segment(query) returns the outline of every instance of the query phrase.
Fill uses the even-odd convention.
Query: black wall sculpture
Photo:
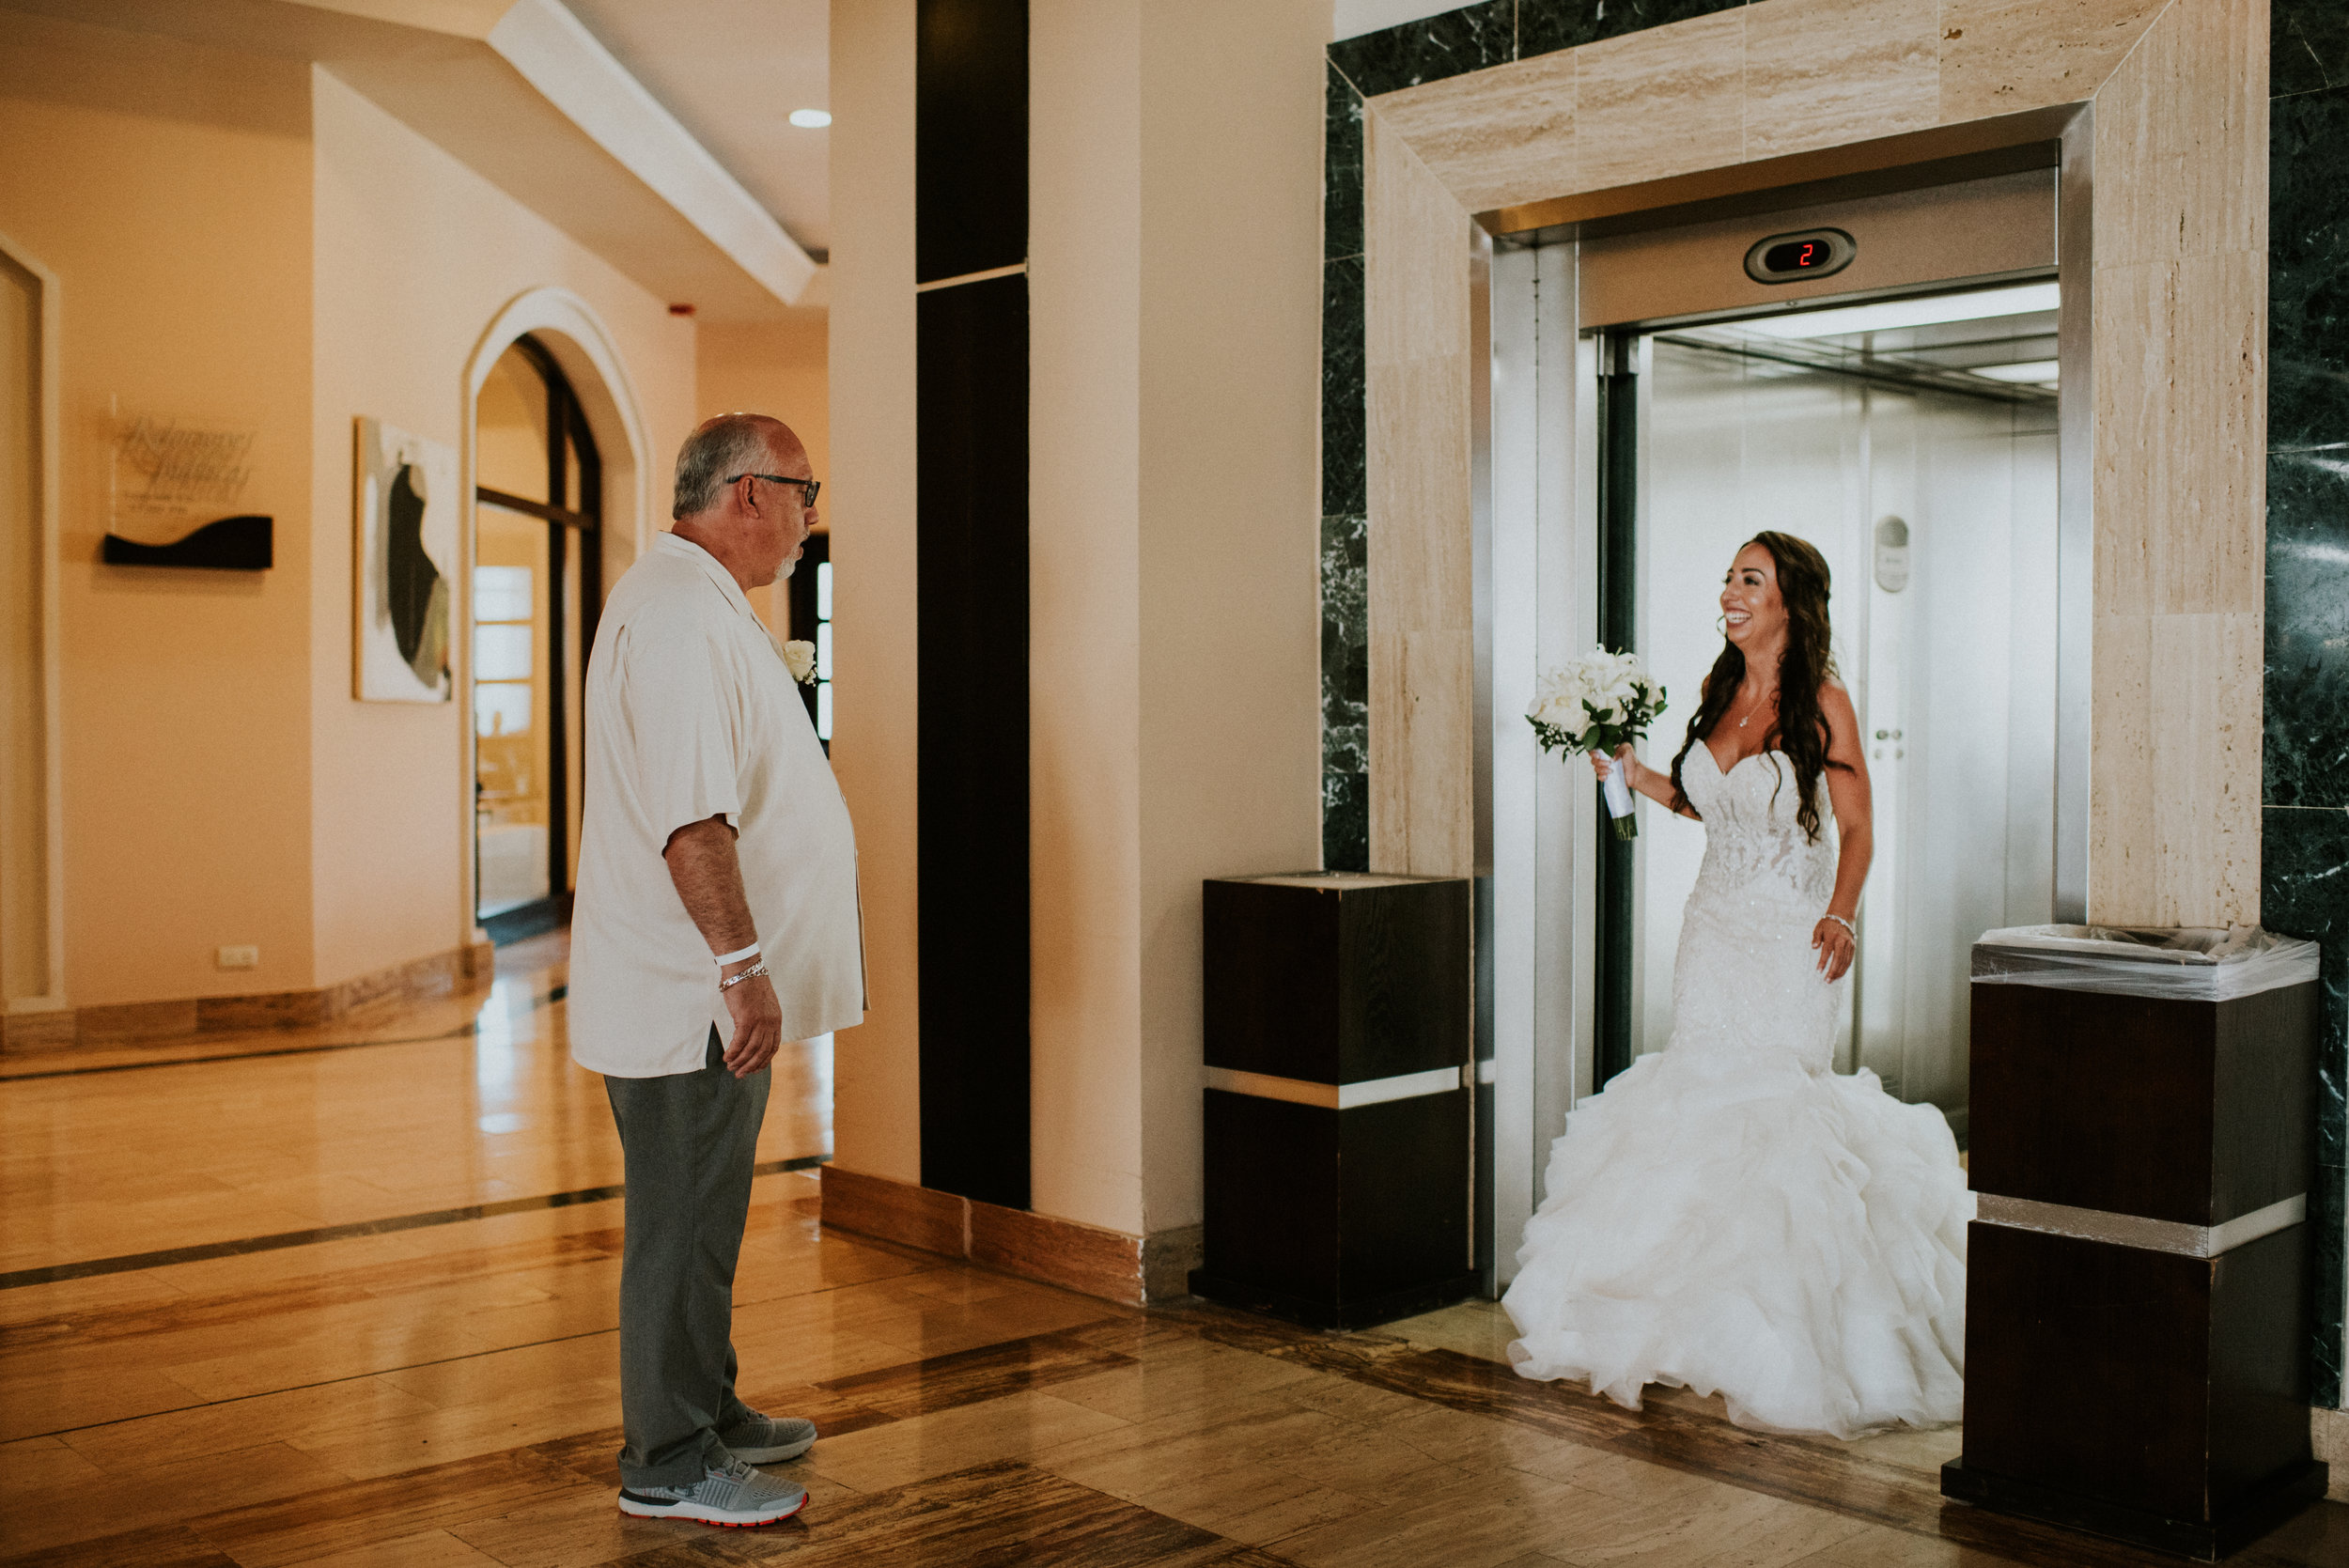
[[[210,522],[170,545],[146,545],[108,533],[101,543],[101,562],[112,565],[148,566],[254,571],[270,569],[273,563],[273,520],[267,515],[240,515]]]

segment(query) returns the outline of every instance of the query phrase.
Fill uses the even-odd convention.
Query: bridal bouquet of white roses
[[[1544,750],[1570,754],[1595,752],[1611,758],[1616,750],[1643,737],[1647,726],[1665,707],[1666,691],[1650,677],[1637,655],[1595,648],[1542,677],[1527,715]],[[1603,782],[1603,792],[1617,836],[1627,839],[1637,835],[1633,795],[1617,766]]]

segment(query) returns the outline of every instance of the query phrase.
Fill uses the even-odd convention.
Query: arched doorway
[[[577,862],[583,673],[602,594],[602,461],[584,411],[553,354],[527,334],[505,347],[475,396],[475,519],[470,665],[474,729],[474,918],[500,943],[558,925],[567,920]]]
[[[60,1027],[70,1035],[64,980],[64,900],[57,591],[59,469],[58,282],[54,274],[0,235],[0,1039],[56,1038]]]

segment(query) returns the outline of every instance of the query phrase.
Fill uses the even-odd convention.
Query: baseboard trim
[[[872,1236],[913,1249],[957,1258],[967,1257],[967,1200],[913,1185],[848,1171],[833,1163],[821,1168],[821,1219],[827,1227]]]
[[[82,1045],[128,1043],[221,1032],[310,1026],[330,1022],[367,1003],[392,999],[420,1000],[459,990],[486,978],[494,970],[494,949],[485,942],[471,944],[356,976],[328,986],[305,990],[92,1006],[0,1017],[0,1052],[13,1055],[71,1048]]]
[[[829,1228],[870,1236],[1129,1306],[1150,1305],[1188,1295],[1187,1279],[1200,1253],[1200,1227],[1189,1225],[1143,1237],[1027,1211],[1011,1209],[913,1185],[842,1169],[837,1163],[821,1167],[822,1221]]]

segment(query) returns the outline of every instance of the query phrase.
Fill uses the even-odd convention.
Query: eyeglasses
[[[803,479],[773,474],[745,473],[729,476],[723,483],[729,485],[743,478],[761,479],[780,485],[799,486],[802,491],[802,507],[814,507],[822,482],[812,478]]]

